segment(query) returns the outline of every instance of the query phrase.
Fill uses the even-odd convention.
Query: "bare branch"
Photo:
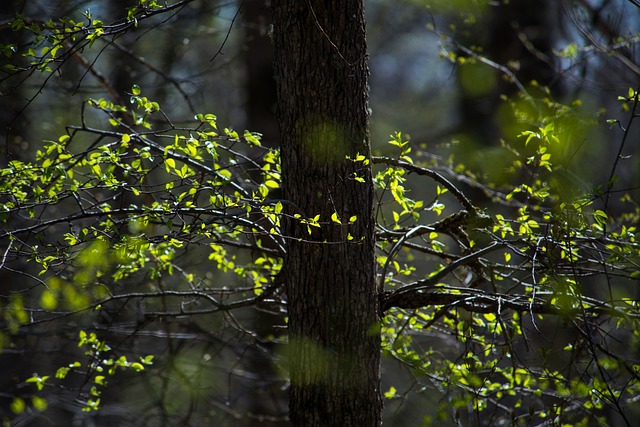
[[[530,295],[513,295],[497,293],[489,293],[478,289],[443,287],[434,287],[427,289],[416,289],[398,294],[388,291],[381,294],[382,311],[386,311],[392,308],[415,309],[433,306],[446,306],[450,308],[461,308],[474,313],[489,313],[500,314],[507,309],[521,313],[546,314],[572,318],[584,315],[589,316],[605,315],[617,318],[631,318],[640,319],[640,314],[627,312],[618,307],[615,307],[603,302],[591,299],[583,301],[585,307],[561,307],[542,298],[542,296],[550,296],[550,293],[538,293],[538,298],[534,301]]]

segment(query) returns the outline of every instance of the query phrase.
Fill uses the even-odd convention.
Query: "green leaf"
[[[135,362],[131,364],[130,367],[137,372],[143,371],[145,369],[143,365],[141,363]]]
[[[26,380],[25,382],[30,383],[35,383],[37,387],[37,388],[40,392],[44,387],[44,385],[49,376],[44,376],[40,377],[35,374],[34,375],[34,376]]]
[[[48,311],[53,310],[57,307],[58,303],[57,299],[51,291],[47,289],[45,289],[41,295],[40,304],[43,309]]]
[[[596,210],[594,213],[594,217],[598,217],[601,218],[606,221],[608,218],[608,216],[604,211],[600,210]]]
[[[70,369],[69,367],[61,367],[56,371],[55,378],[58,379],[64,379],[67,375]]]
[[[26,404],[24,400],[18,397],[14,397],[12,401],[10,406],[11,410],[14,414],[21,414],[25,411],[26,407]]]
[[[148,365],[152,365],[153,363],[154,356],[152,355],[148,355],[141,359],[141,363]]]
[[[46,410],[48,405],[46,399],[42,398],[38,396],[33,396],[31,399],[32,404],[34,408],[38,411],[42,412],[42,411]]]
[[[396,391],[398,391],[392,385],[388,391],[384,393],[384,397],[388,399],[391,399],[395,397],[396,395]]]

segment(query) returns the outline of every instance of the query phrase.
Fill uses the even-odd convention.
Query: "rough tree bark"
[[[379,387],[380,340],[376,328],[379,318],[375,279],[373,188],[369,162],[353,162],[358,154],[370,158],[368,126],[368,75],[363,0],[280,0],[273,3],[273,35],[281,142],[284,196],[287,201],[287,213],[308,220],[319,215],[320,228],[291,219],[284,221],[284,231],[289,237],[285,274],[287,284],[290,346],[290,418],[294,426],[380,426],[382,405]],[[331,221],[335,212],[342,224]]]

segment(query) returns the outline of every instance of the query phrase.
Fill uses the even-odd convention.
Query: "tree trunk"
[[[358,154],[369,160],[367,63],[363,0],[279,0],[273,5],[275,71],[277,84],[284,194],[288,216],[300,215],[299,219],[288,217],[284,222],[284,232],[290,237],[285,270],[288,292],[290,392],[290,417],[294,426],[380,426],[382,406],[379,385],[380,341],[376,326],[380,320],[375,282],[375,258],[372,178],[369,161],[353,161]],[[312,219],[318,215],[320,227],[302,223],[300,219]]]
[[[561,3],[548,0],[539,0],[534,2],[520,1],[507,1],[499,2],[489,8],[484,20],[485,26],[477,29],[472,36],[463,36],[463,43],[468,46],[475,45],[482,45],[482,54],[496,63],[510,66],[514,74],[523,85],[529,87],[533,80],[550,88],[555,99],[561,97],[563,93],[562,77],[555,72],[552,65],[544,60],[552,62],[554,57],[553,52],[558,24],[552,19],[554,8],[562,8]],[[503,78],[494,70],[489,70],[496,76],[495,85],[490,84],[478,93],[473,93],[483,86],[481,79],[487,79],[480,74],[465,82],[463,67],[457,67],[458,81],[462,89],[462,95],[459,101],[462,127],[463,132],[485,146],[494,146],[505,136],[503,128],[504,124],[499,121],[499,109],[504,103],[501,96],[514,96],[519,90],[513,83]]]

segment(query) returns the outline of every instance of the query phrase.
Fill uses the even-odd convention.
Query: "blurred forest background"
[[[366,1],[368,36],[372,146],[375,154],[389,154],[388,136],[398,130],[409,136],[415,160],[436,158],[453,168],[458,162],[499,185],[506,167],[500,143],[513,140],[519,131],[511,119],[508,99],[516,103],[522,91],[577,107],[584,118],[563,158],[575,186],[585,189],[606,185],[622,132],[604,122],[608,119],[626,120],[617,97],[640,84],[640,7],[630,0],[514,0],[510,1],[434,0]],[[225,314],[169,320],[158,317],[153,324],[141,326],[131,305],[124,308],[37,325],[23,336],[8,338],[9,325],[4,325],[0,339],[0,419],[20,425],[134,426],[141,425],[286,425],[287,393],[278,360],[277,340],[265,341],[261,337],[278,337],[283,331],[282,315],[251,306],[228,320]],[[203,0],[188,3],[108,42],[98,41],[93,49],[81,52],[50,74],[15,74],[3,70],[0,79],[0,164],[5,167],[8,159],[33,159],[43,140],[56,139],[65,132],[65,126],[79,123],[83,99],[104,97],[122,105],[128,103],[133,84],[140,86],[145,96],[158,103],[176,126],[192,121],[195,113],[214,113],[221,127],[261,132],[263,146],[278,147],[268,2],[257,0],[223,1]],[[46,412],[20,409],[16,396],[28,401],[34,386],[23,382],[36,371],[44,375],[77,356],[77,325],[88,325],[110,337],[111,345],[127,355],[156,355],[155,365],[142,374],[128,373],[112,378],[103,395],[101,412],[84,413],[77,397],[83,382],[47,393]],[[3,0],[0,12],[0,44],[19,43],[9,23],[19,13],[36,21],[70,16],[80,21],[85,10],[105,22],[117,22],[135,1]],[[395,426],[429,425],[439,394],[424,390],[386,405],[385,423]],[[639,134],[637,127],[629,132],[616,188],[640,195]],[[22,289],[33,271],[14,272],[0,268],[0,296],[7,299],[9,291]],[[391,360],[383,360],[383,390],[403,382],[410,389],[413,377]],[[183,261],[214,281],[232,280],[227,273],[206,270],[206,254],[190,252]],[[468,189],[481,207],[484,193]],[[420,199],[423,188],[412,188],[413,199]]]

